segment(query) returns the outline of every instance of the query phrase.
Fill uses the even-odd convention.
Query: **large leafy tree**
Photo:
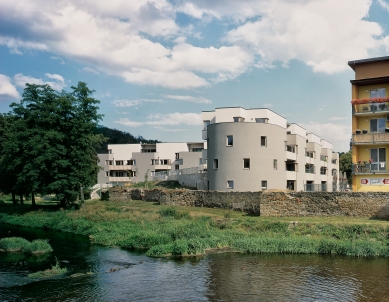
[[[94,130],[102,116],[97,113],[99,101],[91,97],[93,91],[89,89],[85,83],[79,82],[77,86],[71,86],[72,92],[57,92],[47,85],[27,84],[20,103],[11,103],[10,123],[7,136],[2,144],[3,150],[1,161],[15,180],[10,190],[21,194],[31,193],[33,198],[36,192],[45,193],[54,193],[64,206],[75,200],[81,186],[90,186],[96,182],[98,170],[98,158],[95,150],[104,142],[103,135],[94,134]]]
[[[351,150],[345,153],[343,152],[339,154],[339,170],[346,173],[348,181],[348,183],[352,183],[352,152]]]

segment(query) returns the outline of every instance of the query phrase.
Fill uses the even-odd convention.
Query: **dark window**
[[[261,146],[267,146],[267,140],[266,136],[261,136]]]
[[[227,138],[227,146],[233,146],[233,136],[232,135],[228,135]]]
[[[267,189],[267,181],[261,181],[261,188],[263,189]]]
[[[218,159],[214,159],[214,167],[212,168],[217,169],[218,169]]]
[[[246,169],[250,169],[250,159],[248,158],[244,158],[243,161],[243,168]]]

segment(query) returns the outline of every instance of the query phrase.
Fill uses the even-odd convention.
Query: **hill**
[[[122,131],[115,129],[113,129],[100,125],[96,128],[96,134],[101,134],[108,139],[97,152],[101,154],[102,153],[108,153],[107,149],[108,144],[124,144],[145,143],[149,144],[154,143],[158,143],[161,141],[155,140],[148,140],[144,138],[141,136],[136,137],[131,134],[127,132]]]

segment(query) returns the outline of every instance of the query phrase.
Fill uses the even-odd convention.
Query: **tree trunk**
[[[82,184],[80,184],[80,196],[81,194],[80,203],[80,208],[84,208],[84,196]]]
[[[16,198],[15,194],[16,193],[12,192],[12,199],[13,205],[17,205],[18,204]]]
[[[35,196],[34,192],[31,193],[32,207],[36,208],[34,207],[36,207]]]
[[[23,194],[18,195],[20,196],[20,204],[23,205],[24,205]]]

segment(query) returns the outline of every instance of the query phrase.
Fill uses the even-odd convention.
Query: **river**
[[[0,301],[343,301],[389,301],[389,258],[361,258],[315,255],[251,255],[236,253],[210,254],[205,257],[176,260],[150,258],[143,255],[118,248],[109,248],[91,244],[86,237],[53,231],[24,228],[0,224],[0,238],[10,236],[19,236],[31,240],[41,238],[47,238],[55,251],[48,256],[28,256],[17,253],[0,253]],[[26,276],[30,273],[49,268],[54,264],[56,257],[62,266],[68,268],[68,273],[64,276],[43,280],[34,280]],[[75,273],[94,273],[77,277],[69,277]]]

